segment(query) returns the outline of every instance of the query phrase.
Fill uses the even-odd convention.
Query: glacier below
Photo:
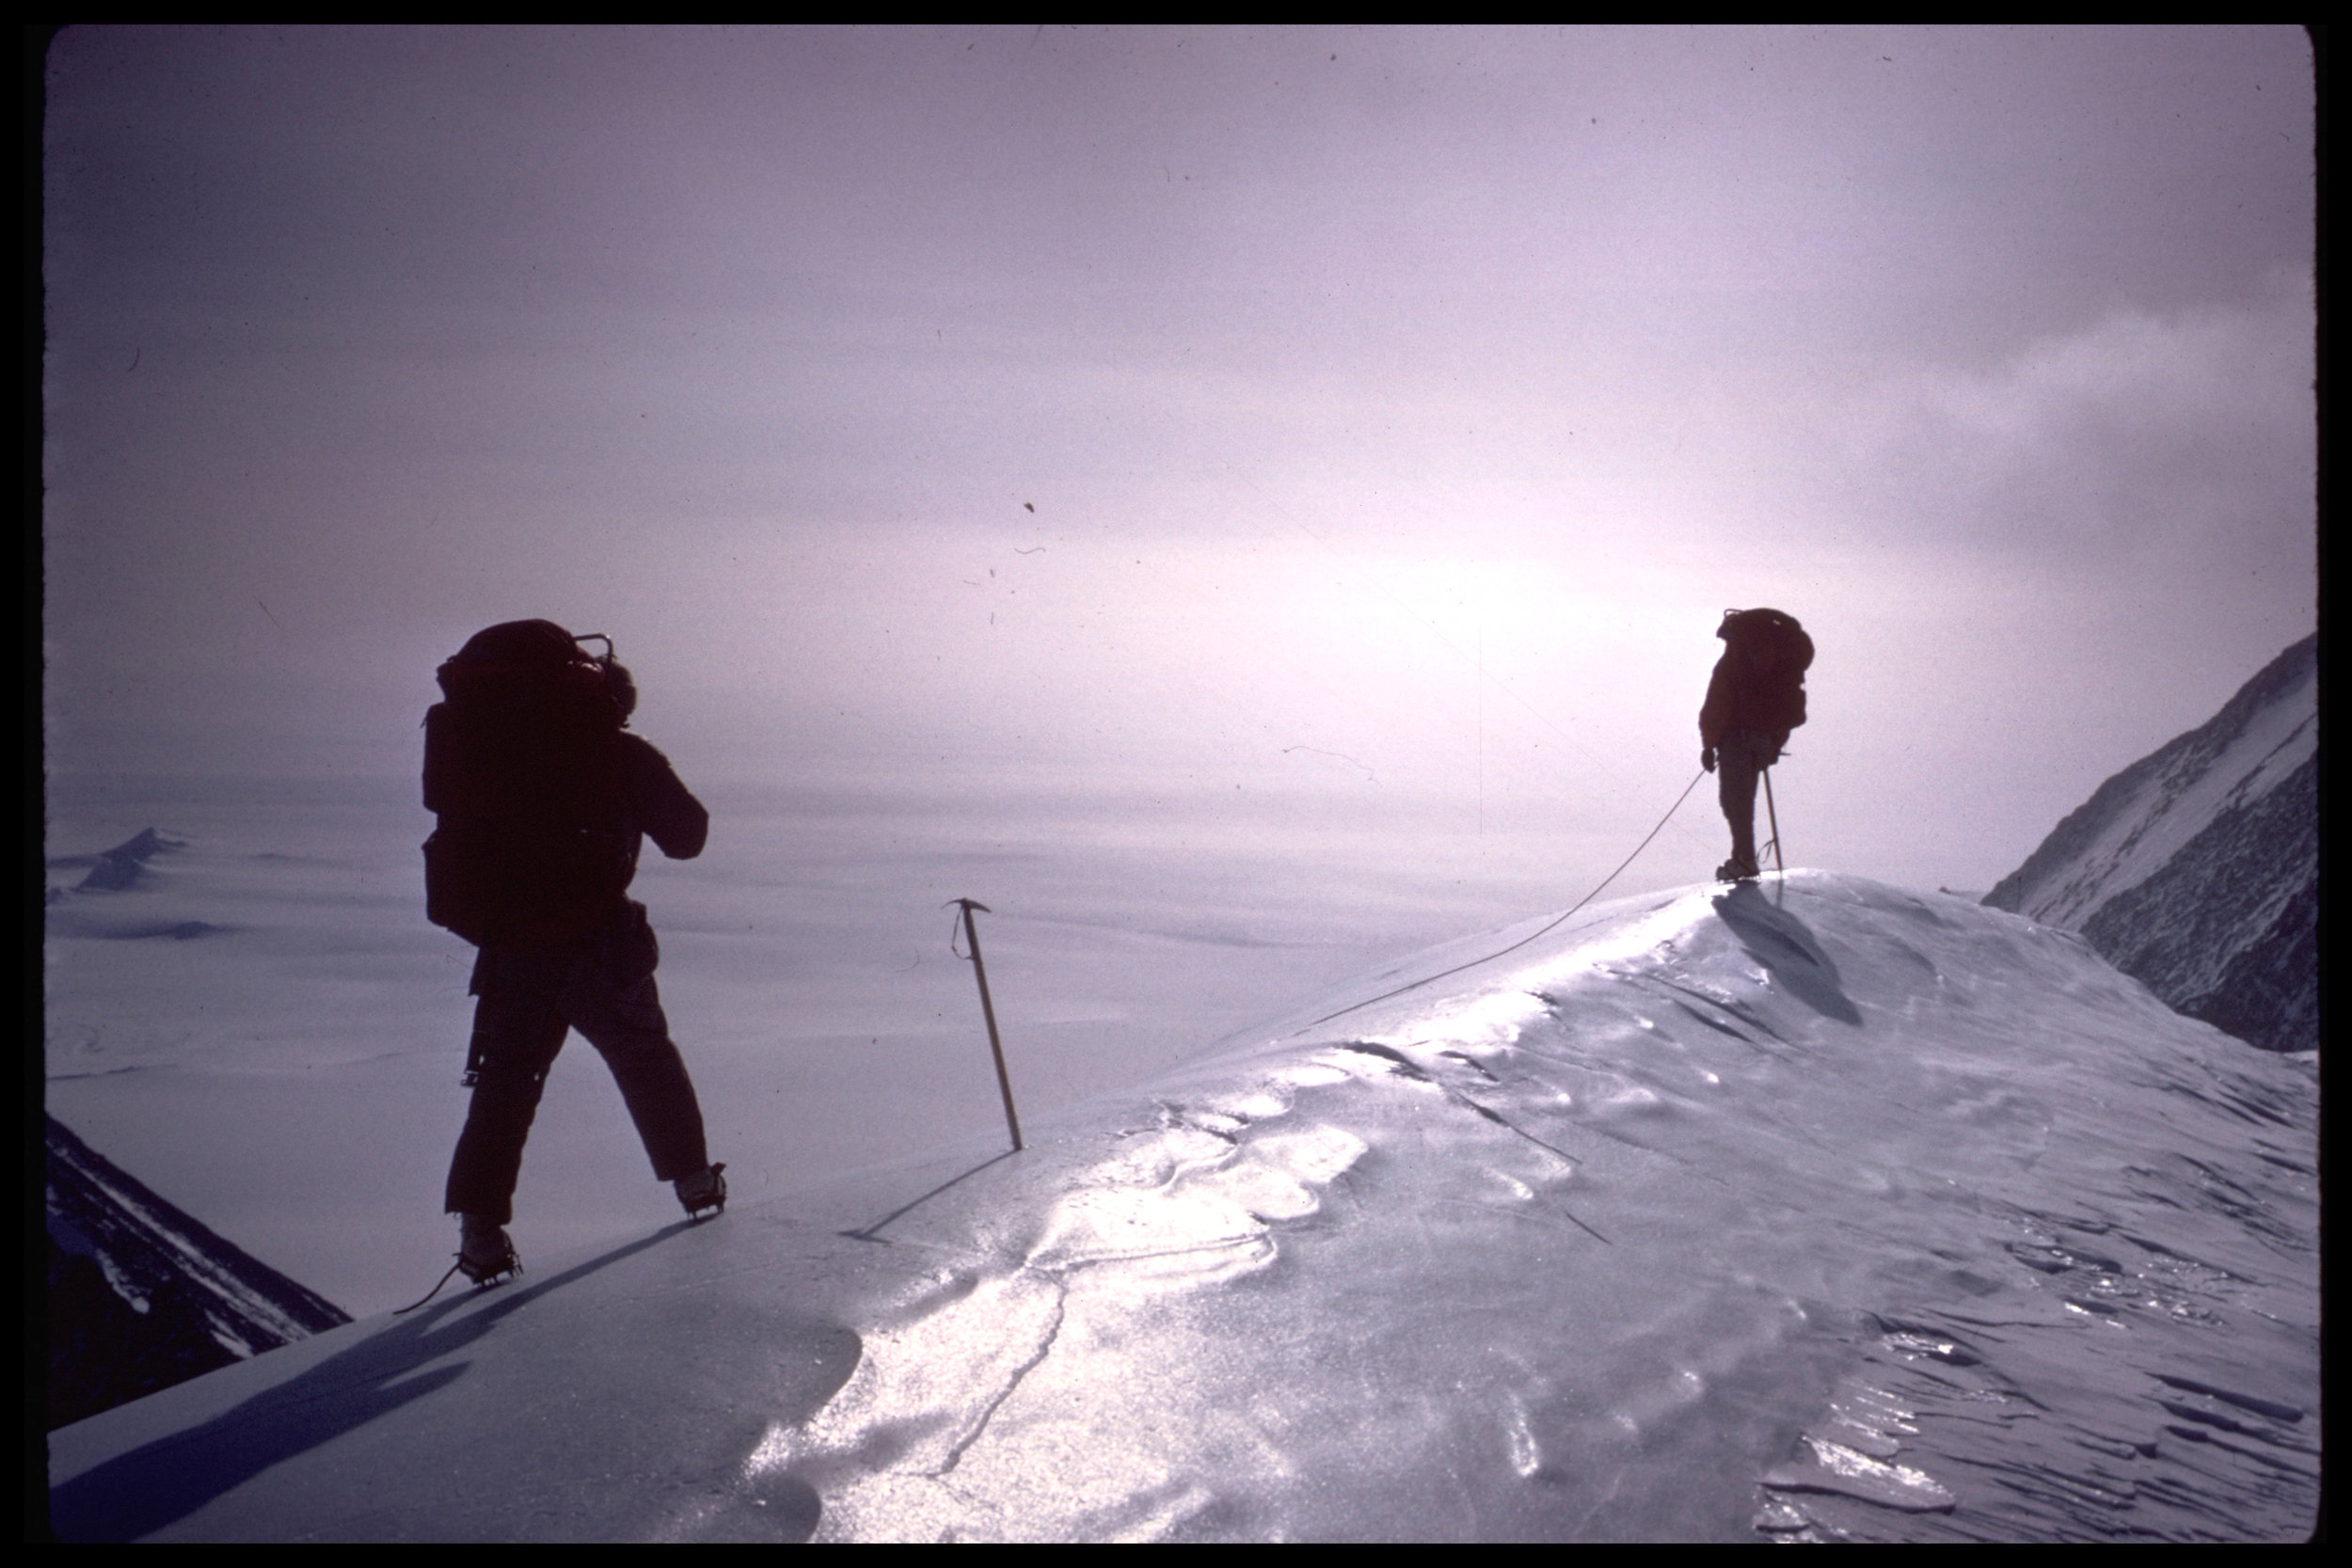
[[[1796,870],[1760,883],[1672,889],[1461,940],[1330,989],[1158,1078],[1040,1117],[1020,1154],[957,1149],[540,1259],[514,1283],[350,1323],[61,1429],[50,1438],[53,1520],[65,1540],[2297,1540],[2315,1527],[2320,1442],[2315,1063],[2257,1050],[2171,1010],[2071,934],[1997,910],[1840,874]]]

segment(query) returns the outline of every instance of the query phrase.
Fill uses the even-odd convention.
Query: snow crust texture
[[[1465,941],[1325,994],[1149,1093],[1114,1097],[1036,1130],[1028,1151],[898,1172],[548,1265],[516,1285],[338,1330],[56,1433],[52,1475],[57,1528],[71,1539],[1451,1540],[2247,1540],[2299,1538],[2313,1526],[2320,1436],[2313,1075],[2167,1009],[2069,934],[1963,901],[1820,873],[1621,901],[1484,967],[1306,1027],[1298,1023],[1508,944],[1538,924]]]
[[[2098,951],[2177,1008],[2268,1050],[2317,1049],[2318,758],[2317,635],[2285,650],[2207,721],[2108,780],[1984,899],[1987,904],[2085,934]]]

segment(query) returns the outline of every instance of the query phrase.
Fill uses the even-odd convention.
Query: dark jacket
[[[1814,643],[1794,617],[1769,608],[1727,610],[1716,635],[1726,642],[1726,650],[1715,666],[1699,718],[1702,745],[1710,751],[1735,745],[1766,767],[1777,760],[1791,730],[1805,722],[1804,673],[1814,658]]]
[[[619,735],[623,792],[628,815],[624,829],[624,847],[632,876],[642,836],[651,837],[666,857],[680,860],[695,859],[707,844],[708,812],[686,788],[664,755],[640,736],[625,732]]]
[[[1751,650],[1737,642],[1729,647],[1715,665],[1698,720],[1702,746],[1711,749],[1739,744],[1755,753],[1761,767],[1776,762],[1793,726],[1804,721],[1800,673],[1761,670]]]
[[[500,745],[482,732],[498,729],[496,714],[462,721],[444,704],[428,713],[424,800],[439,824],[424,847],[428,918],[483,947],[527,949],[555,946],[606,927],[622,909],[646,835],[671,858],[691,859],[704,849],[708,815],[653,745],[622,730],[597,736],[529,736],[522,746]]]

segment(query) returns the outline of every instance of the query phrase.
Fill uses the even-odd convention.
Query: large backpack
[[[617,909],[634,868],[619,741],[623,715],[608,686],[604,666],[585,654],[568,632],[549,621],[521,621],[496,626],[476,635],[437,673],[445,699],[425,715],[424,805],[437,816],[437,829],[423,846],[428,919],[482,947],[526,948],[557,944],[598,928]]]
[[[1788,732],[1805,723],[1804,673],[1814,657],[1814,645],[1796,619],[1777,610],[1758,609],[1727,610],[1717,635],[1726,641],[1740,670],[1740,717],[1742,726],[1785,740]]]

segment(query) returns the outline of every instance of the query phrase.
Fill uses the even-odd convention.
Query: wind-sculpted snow
[[[1465,941],[1322,996],[1146,1095],[1112,1098],[1040,1131],[1026,1152],[872,1178],[525,1275],[519,1285],[340,1330],[57,1433],[54,1493],[68,1534],[172,1538],[1161,1539],[2281,1539],[2312,1527],[2319,1442],[2313,1101],[2309,1069],[2177,1016],[2069,935],[1959,900],[1796,872],[1781,883],[1693,889],[1599,908],[1498,961],[1304,1028],[1299,1022],[1505,946],[1541,923]]]

